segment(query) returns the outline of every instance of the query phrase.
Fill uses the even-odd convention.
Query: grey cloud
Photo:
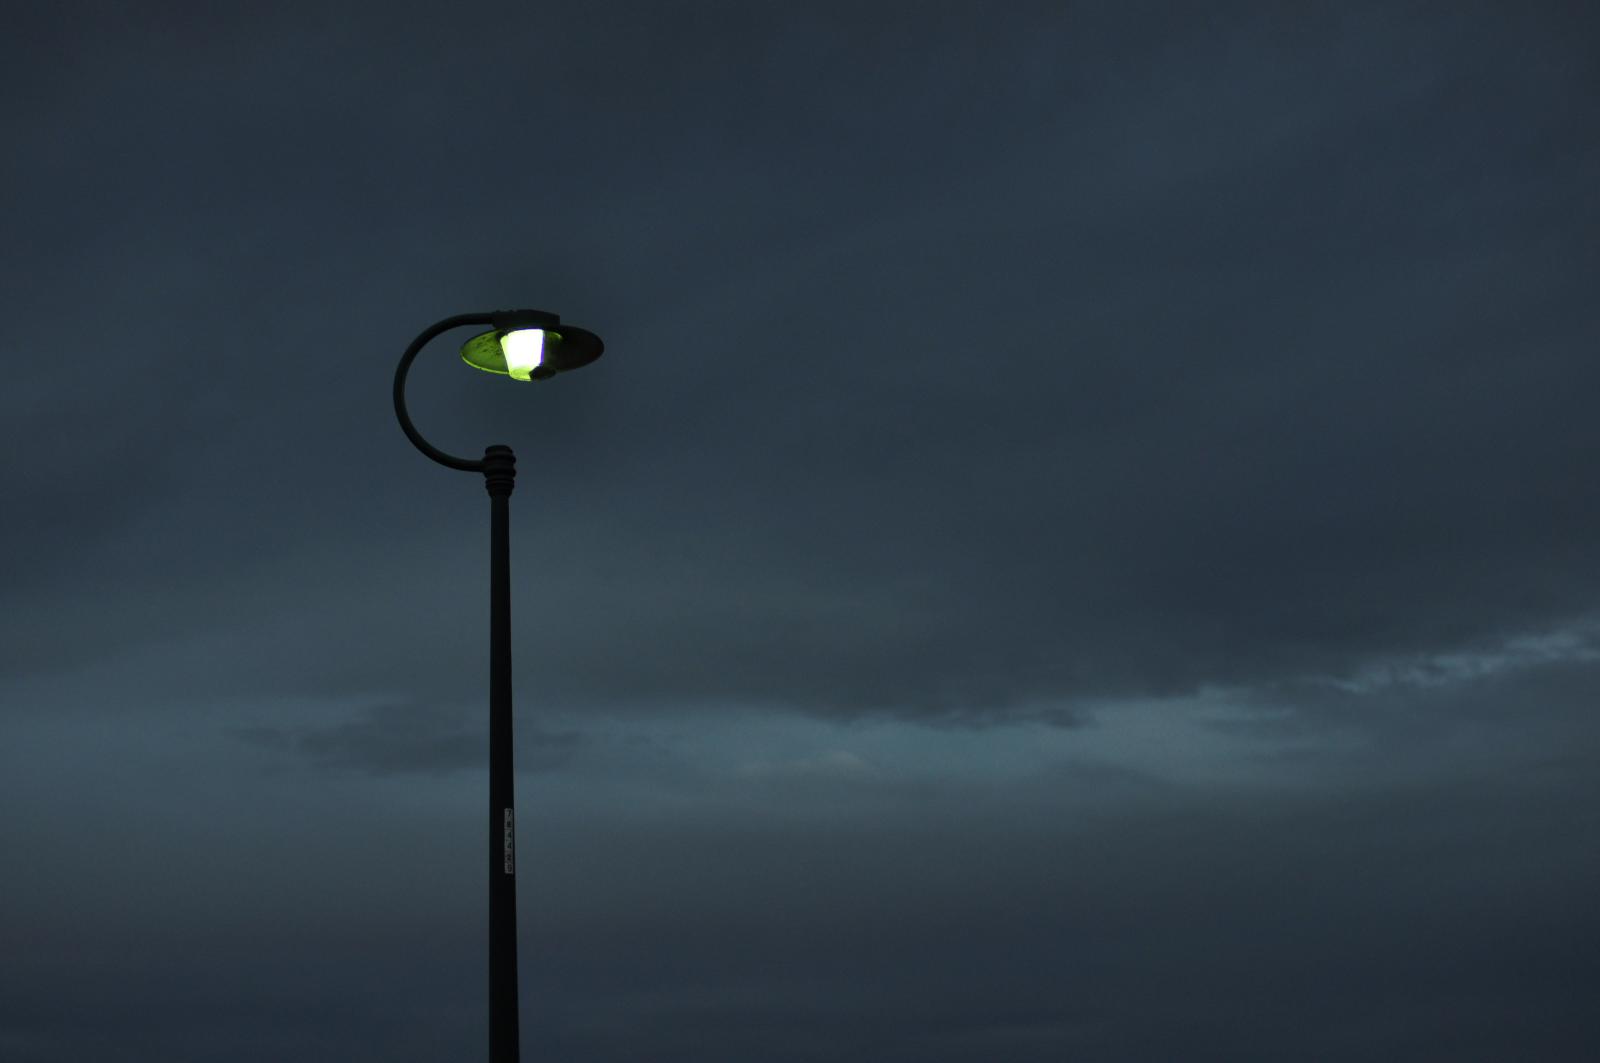
[[[416,773],[438,775],[467,770],[481,770],[487,761],[487,731],[469,722],[463,714],[443,711],[432,705],[407,703],[369,706],[352,718],[334,724],[291,727],[256,725],[234,727],[231,732],[239,740],[268,749],[289,752],[326,767],[357,769],[381,775]],[[524,726],[516,736],[519,765],[532,770],[545,770],[562,765],[583,739],[577,732],[541,730]]]
[[[993,751],[950,733],[944,761],[917,756],[920,727],[877,723],[876,749],[843,725],[811,722],[804,741],[770,737],[789,770],[739,771],[748,742],[727,714],[661,720],[674,739],[573,761],[572,770],[527,778],[525,964],[528,1040],[573,1060],[617,1060],[647,1044],[654,1058],[730,1060],[769,1050],[779,1058],[966,1059],[998,1050],[1025,1061],[1075,1051],[1107,1058],[1311,1058],[1323,1052],[1397,1059],[1497,1059],[1520,1043],[1553,1060],[1581,1059],[1594,1031],[1585,1006],[1598,972],[1573,945],[1593,929],[1588,885],[1599,870],[1584,837],[1595,799],[1593,726],[1575,700],[1591,677],[1570,676],[1570,705],[1548,696],[1564,664],[1547,662],[1437,688],[1429,717],[1464,695],[1500,702],[1504,734],[1511,705],[1546,705],[1542,748],[1571,754],[1566,771],[1492,740],[1481,758],[1450,742],[1327,748],[1305,761],[1300,784],[1186,783],[1097,762],[1036,756],[1041,771],[992,770]],[[123,1031],[130,1058],[196,1059],[235,1042],[246,1060],[310,1044],[348,1058],[433,1059],[479,1043],[478,973],[477,787],[407,771],[360,783],[321,770],[264,776],[197,745],[154,787],[152,767],[171,762],[175,735],[162,732],[128,750],[105,778],[128,797],[109,810],[92,791],[62,796],[77,833],[39,829],[13,845],[50,870],[9,890],[11,963],[0,980],[0,1029],[39,1060],[80,1057],[108,1030]],[[372,706],[351,721],[448,735],[424,710]],[[10,789],[56,771],[11,751],[0,795],[18,808]],[[108,874],[81,876],[71,855],[87,850]],[[280,734],[337,734],[341,729],[293,727]],[[1055,732],[1066,753],[1084,730]],[[182,1018],[197,1005],[208,1013],[200,1028]]]
[[[1525,51],[1368,12],[1322,39],[1268,17],[1213,28],[1176,24],[1162,43],[1124,41],[1126,65],[1049,63],[995,81],[992,97],[956,94],[935,55],[905,71],[904,90],[881,98],[834,86],[816,110],[863,170],[850,178],[741,95],[709,97],[687,141],[634,126],[606,91],[570,102],[593,118],[594,167],[617,182],[647,149],[662,179],[616,205],[541,170],[536,200],[563,194],[561,213],[512,208],[529,194],[431,156],[402,164],[382,125],[354,133],[316,112],[310,90],[287,85],[183,178],[212,189],[253,165],[253,139],[283,109],[307,120],[292,148],[307,160],[341,137],[370,140],[407,194],[437,203],[441,240],[460,241],[486,209],[534,245],[579,248],[583,271],[524,266],[517,236],[455,278],[466,244],[418,267],[440,304],[514,301],[530,288],[607,336],[613,353],[591,373],[532,394],[457,379],[443,350],[418,372],[418,413],[451,446],[511,437],[525,452],[517,511],[519,636],[552,697],[575,702],[771,702],[824,713],[883,711],[983,719],[1036,703],[1277,680],[1310,671],[1346,671],[1395,648],[1427,653],[1560,622],[1591,608],[1598,591],[1581,561],[1598,514],[1575,484],[1598,442],[1586,406],[1596,319],[1579,295],[1589,256],[1587,115],[1577,102],[1587,55],[1547,25],[1510,16],[1483,20]],[[65,526],[14,527],[56,581],[84,580],[150,601],[155,625],[77,609],[57,623],[40,586],[20,599],[17,668],[38,668],[151,634],[180,639],[197,600],[259,638],[265,675],[357,689],[432,649],[437,632],[372,618],[361,599],[416,586],[419,612],[434,613],[472,584],[431,593],[418,581],[480,532],[476,485],[452,480],[405,450],[383,407],[389,362],[421,317],[389,260],[361,284],[348,272],[417,236],[373,221],[371,241],[303,262],[327,217],[320,193],[376,211],[348,170],[310,170],[282,209],[282,233],[248,249],[277,265],[276,289],[240,331],[232,294],[215,289],[194,326],[240,352],[219,366],[205,347],[180,351],[170,373],[207,445],[173,450],[158,481],[117,471],[86,482],[76,510],[23,483],[25,507]],[[780,72],[804,69],[805,50],[740,23],[732,66],[775,78],[761,91],[793,108]],[[188,226],[167,234],[181,255],[207,212],[239,209],[174,196],[152,155],[138,193]],[[269,580],[314,573],[316,586],[351,591],[307,618],[283,607]],[[1004,19],[984,29],[996,45],[1075,57],[1070,24],[1049,19],[1028,45]],[[699,153],[737,132],[748,153],[708,175]],[[345,613],[369,632],[366,657],[321,625]],[[755,193],[797,165],[818,181],[787,198]],[[623,35],[623,52],[674,81],[645,38]],[[131,290],[91,327],[100,332],[139,313]],[[984,126],[981,150],[955,150],[948,123]],[[117,539],[97,545],[82,515],[103,505]],[[128,407],[172,409],[171,392],[133,389]],[[365,555],[386,538],[406,541],[379,575]],[[493,83],[544,100],[546,89],[500,71]],[[819,17],[804,33],[857,50]],[[180,93],[176,105],[207,115],[221,103]],[[353,30],[334,19],[320,48]],[[203,293],[206,273],[174,266]]]

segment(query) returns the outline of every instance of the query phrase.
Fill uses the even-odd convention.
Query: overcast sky
[[[466,370],[453,333],[423,352],[411,377],[412,416],[447,451],[510,443],[520,458],[512,515],[524,1059],[572,1063],[1593,1060],[1600,1037],[1600,564],[1600,416],[1600,23],[1578,4],[630,4],[35,4],[12,15],[0,46],[6,379],[0,411],[0,1056],[6,1063],[465,1060],[484,1055],[487,504],[480,479],[427,463],[394,425],[389,378],[408,340],[438,317],[503,307],[540,306],[602,335],[607,355],[584,371],[530,386]]]

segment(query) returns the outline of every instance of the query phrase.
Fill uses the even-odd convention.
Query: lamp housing
[[[472,337],[463,344],[460,351],[463,361],[477,369],[521,380],[540,380],[589,364],[603,353],[604,345],[598,336],[585,329],[562,324],[558,315],[538,310],[522,309],[493,312],[491,316],[491,330]]]

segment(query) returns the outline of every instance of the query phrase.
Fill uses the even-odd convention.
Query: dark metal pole
[[[492,325],[497,333],[520,328],[553,328],[559,326],[559,316],[538,310],[509,310],[451,316],[428,327],[406,349],[397,366],[392,390],[396,416],[405,435],[424,455],[449,468],[483,473],[491,502],[489,796],[490,830],[489,889],[489,1063],[519,1063],[517,931],[514,838],[514,790],[509,561],[509,498],[514,487],[515,459],[509,446],[491,445],[479,461],[443,452],[423,438],[411,421],[405,402],[405,383],[410,366],[424,345],[443,332],[462,325]],[[585,365],[599,357],[604,349],[598,335],[567,325],[556,338],[562,342],[536,378]]]
[[[519,1063],[519,1042],[516,893],[514,838],[514,789],[509,560],[509,498],[514,487],[515,461],[511,448],[496,445],[487,448],[483,462],[486,487],[491,499],[489,796],[490,816],[489,917],[489,983],[490,1063]]]

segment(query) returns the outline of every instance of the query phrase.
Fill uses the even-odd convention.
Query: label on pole
[[[514,845],[513,808],[504,808],[503,813],[503,865],[504,873],[508,875],[514,874]]]

